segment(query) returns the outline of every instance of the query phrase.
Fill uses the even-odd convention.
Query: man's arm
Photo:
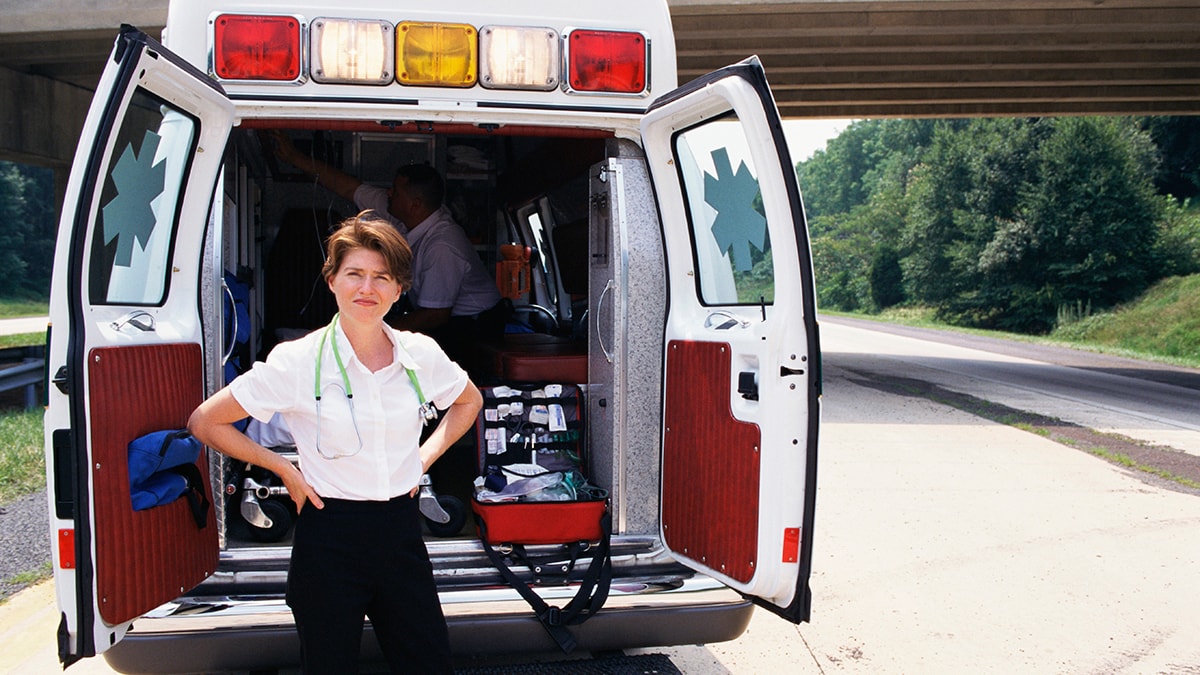
[[[301,152],[286,134],[280,130],[269,130],[267,134],[268,143],[276,157],[280,160],[315,178],[319,184],[345,199],[353,202],[355,193],[362,182],[357,178],[334,168]]]

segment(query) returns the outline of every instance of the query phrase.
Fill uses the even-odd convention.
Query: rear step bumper
[[[237,671],[297,667],[299,648],[290,612],[280,599],[226,598],[189,598],[165,605],[137,621],[124,639],[104,654],[110,666],[119,672],[179,673]],[[646,647],[712,643],[734,639],[746,630],[754,607],[730,589],[707,577],[697,576],[667,584],[616,580],[604,609],[585,623],[571,628],[581,653]],[[518,594],[509,587],[442,593],[453,653],[458,657],[558,651],[556,645]],[[362,657],[364,663],[383,662],[369,623],[364,634]],[[562,605],[575,592],[573,586],[537,590],[551,604]]]

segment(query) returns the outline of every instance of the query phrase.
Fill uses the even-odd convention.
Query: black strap
[[[611,515],[606,511],[601,517],[602,538],[594,548],[592,558],[575,596],[562,608],[549,605],[509,568],[500,553],[487,542],[486,523],[480,520],[479,525],[484,550],[493,564],[512,587],[517,590],[532,608],[540,622],[564,653],[570,654],[578,644],[567,626],[580,624],[600,611],[607,599],[612,579],[611,542]],[[537,574],[547,574],[545,566],[535,571],[536,564],[530,564],[524,555],[524,547],[514,547],[515,556],[524,562]],[[573,569],[581,547],[576,543],[568,546],[571,551],[571,560],[566,573]]]
[[[170,432],[164,435],[162,443],[159,450],[159,458],[160,464],[165,458],[168,450],[171,444],[178,440],[189,438],[192,434],[186,429],[181,429]]]
[[[205,491],[203,481],[198,467],[192,463],[187,463],[174,467],[168,470],[184,477],[188,487],[184,494],[187,499],[193,517],[199,529],[205,529],[207,522],[207,512],[210,507],[210,503]]]

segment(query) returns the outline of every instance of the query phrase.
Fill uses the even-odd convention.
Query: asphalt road
[[[1013,361],[1089,371],[1101,368],[1056,363],[1078,355],[1032,357],[863,330],[836,319],[824,322],[824,401],[818,481],[812,623],[793,626],[760,609],[743,637],[729,643],[645,650],[665,654],[684,673],[1200,673],[1200,498],[1195,493],[1015,427],[994,422],[919,395],[876,385],[888,378],[925,377],[948,389],[1059,411],[1077,419],[1100,417],[1129,432],[1156,436],[1170,432],[1178,445],[1187,445],[1192,432],[1125,413],[1097,412],[1084,391],[1069,395],[1047,393],[1036,381],[1015,384],[974,376],[946,363]],[[0,674],[54,672],[53,597],[44,584],[0,607]],[[1124,377],[1119,388],[1137,392],[1150,380],[1102,371],[1104,377]],[[71,666],[74,673],[107,673],[102,661]],[[1173,385],[1181,396],[1196,396],[1188,387]]]
[[[879,377],[907,377],[1025,411],[1032,411],[1106,433],[1112,433],[1200,456],[1200,370],[1178,367],[1075,350],[935,330],[904,327],[839,317],[824,319],[824,348],[826,361],[854,354],[845,367]]]
[[[875,386],[882,378],[922,376],[988,399],[1001,398],[1081,419],[1102,417],[1087,400],[1087,390],[1065,397],[1041,392],[1039,386],[1005,384],[935,367],[949,357],[962,362],[1034,361],[1046,368],[1071,368],[1117,378],[1134,394],[1153,380],[1136,375],[1163,371],[1161,366],[1042,348],[1034,355],[1027,345],[966,344],[963,336],[880,333],[839,319],[823,322],[824,404],[818,480],[812,622],[793,627],[759,609],[746,634],[734,642],[666,650],[685,673],[1200,673],[1200,497],[1197,492],[1105,461],[1081,450],[923,398]],[[1195,400],[1196,391],[1179,383],[1197,381],[1195,370],[1179,375],[1177,395]],[[1158,436],[1163,429],[1127,425],[1126,432]]]

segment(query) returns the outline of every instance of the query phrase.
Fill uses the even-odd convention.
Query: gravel
[[[30,581],[18,582],[16,577],[26,573],[45,574],[52,559],[48,534],[49,520],[46,492],[44,490],[17,499],[0,507],[0,588],[0,601],[5,600],[15,593],[30,585]]]

